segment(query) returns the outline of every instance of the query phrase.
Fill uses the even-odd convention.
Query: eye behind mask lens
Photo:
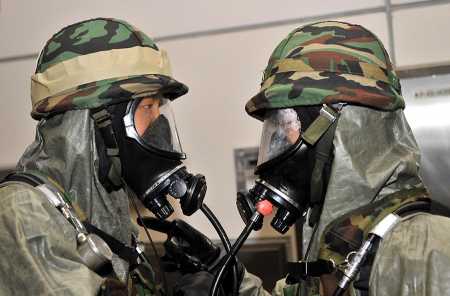
[[[127,137],[135,140],[142,148],[151,153],[155,153],[167,158],[176,159],[185,159],[186,155],[182,150],[180,139],[177,130],[174,114],[172,110],[170,100],[163,98],[153,98],[147,98],[138,99],[128,102],[123,119]]]

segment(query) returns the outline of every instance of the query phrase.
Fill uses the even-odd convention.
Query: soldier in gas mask
[[[301,261],[291,264],[289,277],[278,283],[274,293],[281,295],[340,295],[349,290],[351,295],[444,295],[450,293],[450,250],[449,219],[433,212],[434,208],[429,195],[419,176],[420,152],[403,112],[405,106],[398,77],[393,69],[387,53],[379,39],[363,27],[347,23],[330,21],[306,25],[291,32],[275,49],[265,70],[260,92],[247,103],[246,110],[249,115],[263,122],[263,128],[256,171],[257,179],[255,186],[247,196],[240,196],[238,201],[243,217],[248,220],[254,204],[266,199],[278,208],[272,226],[283,234],[299,219],[304,219],[305,254]]]
[[[139,249],[131,245],[133,228],[130,220],[128,196],[123,189],[129,189],[160,219],[166,219],[174,210],[165,197],[171,196],[179,200],[184,214],[189,215],[199,209],[205,195],[206,185],[204,176],[189,174],[182,161],[186,156],[182,150],[171,108],[172,101],[189,91],[186,86],[172,78],[167,54],[146,35],[124,21],[102,18],[98,18],[77,23],[63,28],[48,41],[39,56],[35,73],[31,80],[32,117],[38,121],[35,141],[28,147],[17,165],[17,172],[9,176],[0,188],[2,202],[1,227],[1,248],[3,256],[0,265],[0,292],[5,295],[98,295],[128,295],[127,281],[130,265],[135,265],[144,260]],[[158,292],[151,278],[147,278],[146,292],[152,295]]]

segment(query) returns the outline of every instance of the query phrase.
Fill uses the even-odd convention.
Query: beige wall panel
[[[111,0],[72,1],[50,0],[40,1],[18,0],[2,0],[0,15],[0,35],[3,39],[0,43],[0,57],[28,54],[39,51],[45,42],[51,35],[64,26],[82,20],[95,17],[113,17],[127,20],[152,36],[164,36],[195,31],[200,31],[288,19],[339,12],[347,10],[360,9],[382,5],[383,0],[340,0],[308,1],[286,0],[282,1],[256,0],[236,0],[218,1],[202,0],[190,1],[168,0],[135,0],[131,1]]]
[[[13,167],[27,146],[34,138],[34,128],[36,121],[32,120],[30,116],[31,109],[30,88],[30,74],[34,69],[34,61],[27,61],[8,63],[4,63],[0,65],[0,90],[1,94],[0,101],[0,159],[0,168]]]
[[[450,62],[450,4],[446,5],[438,5],[425,8],[418,8],[405,10],[396,12],[393,16],[394,32],[394,43],[396,48],[397,66],[409,66],[433,63]]]

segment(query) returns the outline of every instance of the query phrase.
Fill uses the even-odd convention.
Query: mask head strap
[[[329,174],[327,167],[331,162],[332,156],[333,141],[337,124],[337,120],[339,116],[339,112],[342,108],[343,104],[339,104],[337,110],[327,105],[323,105],[318,118],[313,122],[303,135],[303,139],[309,144],[314,147],[314,167],[311,174],[310,193],[310,197],[311,209],[309,217],[309,224],[312,228],[319,220],[322,209],[326,191],[326,187],[328,182]]]
[[[122,183],[121,176],[122,168],[119,154],[119,150],[117,142],[114,131],[112,127],[112,117],[108,110],[103,107],[99,109],[91,109],[91,116],[95,123],[96,128],[99,131],[104,143],[104,148],[106,152],[106,156],[108,160],[108,165],[107,169],[106,178],[101,178],[102,183],[108,191],[116,190],[122,187]],[[102,149],[99,146],[98,149]]]
[[[338,117],[339,111],[332,108],[332,107],[325,105],[324,104],[320,110],[319,116],[315,119],[304,133],[303,132],[302,138],[305,142],[312,146],[314,146],[336,120]]]

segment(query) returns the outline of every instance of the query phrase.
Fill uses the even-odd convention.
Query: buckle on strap
[[[302,137],[308,144],[314,146],[322,137],[327,131],[335,122],[339,116],[339,110],[335,110],[331,107],[324,104],[321,109],[318,117],[314,120],[303,134]]]
[[[311,277],[318,277],[324,274],[330,274],[336,270],[336,264],[331,260],[318,259],[317,261],[307,261],[289,262],[287,263],[288,275],[286,279],[286,284],[294,284]]]
[[[111,116],[109,112],[105,109],[101,108],[103,109],[98,110],[94,109],[91,111],[91,115],[94,120],[99,127],[99,128],[103,128],[111,124]]]

